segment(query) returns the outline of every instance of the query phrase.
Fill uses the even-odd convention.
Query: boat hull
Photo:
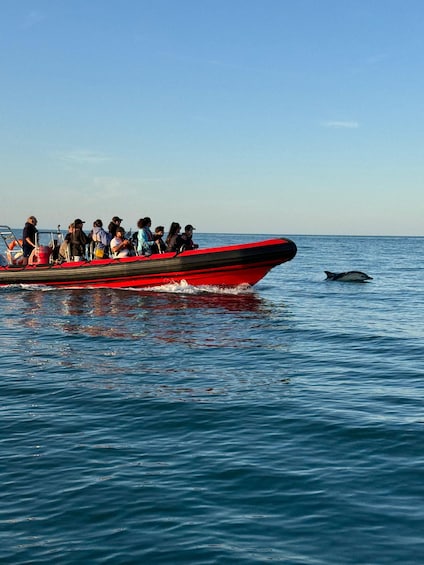
[[[184,281],[193,286],[211,285],[232,287],[244,284],[253,285],[263,278],[272,268],[293,258],[297,251],[295,243],[289,239],[276,238],[269,240],[246,244],[189,251],[178,254],[168,253],[146,257],[131,257],[119,259],[107,259],[57,265],[17,267],[0,267],[0,286],[22,284],[80,288],[85,287],[128,288],[151,287]]]

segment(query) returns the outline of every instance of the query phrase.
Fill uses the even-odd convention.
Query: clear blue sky
[[[138,218],[149,215],[154,224],[193,223],[199,231],[296,234],[424,235],[424,1],[415,0],[0,0],[0,222],[19,227],[31,213],[38,217],[40,227],[65,226],[77,216],[87,221],[87,228],[99,216],[107,224],[115,213],[124,218],[125,228],[135,227]]]

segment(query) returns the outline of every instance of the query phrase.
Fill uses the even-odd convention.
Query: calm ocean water
[[[1,389],[0,424],[0,564],[238,564],[275,563],[319,565],[366,564],[424,564],[424,297],[423,238],[292,236],[299,248],[296,259],[273,270],[253,291],[212,292],[180,287],[159,291],[0,289],[2,324],[0,332]],[[369,284],[326,282],[323,271],[363,270],[375,278]],[[198,234],[197,241],[203,246],[258,240],[263,236]]]

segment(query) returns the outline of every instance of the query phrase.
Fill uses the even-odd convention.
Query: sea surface
[[[157,290],[48,290],[35,287],[0,289],[0,352],[1,374],[0,434],[0,564],[42,564],[254,564],[269,563],[317,565],[371,564],[419,565],[424,562],[424,237],[379,237],[291,236],[299,248],[295,260],[275,268],[253,290],[196,289],[183,285]],[[269,236],[253,235],[197,234],[201,247],[258,240]],[[324,271],[363,270],[374,278],[368,283],[326,282]]]

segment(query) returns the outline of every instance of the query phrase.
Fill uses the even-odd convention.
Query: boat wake
[[[24,290],[27,291],[42,291],[55,290],[55,288],[53,287],[47,287],[42,285],[32,284],[12,284],[5,287],[0,287],[0,291],[6,293],[20,291]]]
[[[196,295],[203,294],[213,294],[236,295],[249,295],[254,293],[253,287],[247,284],[243,284],[236,287],[224,287],[209,285],[194,286],[189,284],[184,280],[178,283],[169,283],[164,285],[139,289],[140,288],[133,288],[127,290],[135,290],[144,292],[167,293]]]
[[[189,295],[213,294],[238,296],[241,295],[251,295],[255,293],[254,288],[250,285],[244,284],[234,287],[222,287],[214,285],[208,285],[194,286],[189,284],[184,280],[178,283],[170,283],[158,286],[146,287],[127,287],[113,289],[117,291],[126,291],[146,293],[167,293]],[[59,288],[55,287],[33,284],[15,284],[0,289],[4,292],[31,291],[44,292],[66,290],[81,290],[80,288],[70,285]],[[86,287],[86,290],[100,290],[105,289],[108,287]]]

